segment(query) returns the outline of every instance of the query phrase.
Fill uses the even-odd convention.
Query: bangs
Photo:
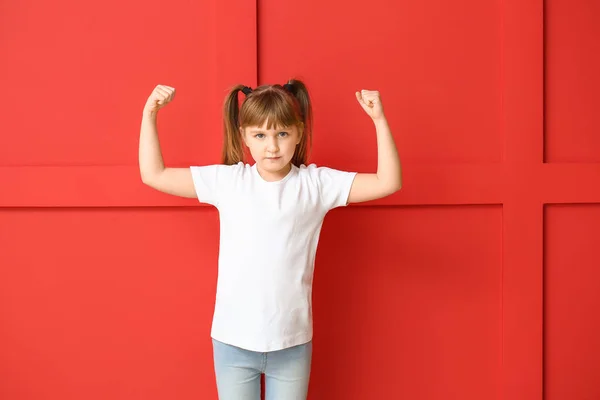
[[[280,129],[298,125],[300,118],[293,102],[283,93],[279,93],[276,91],[265,91],[253,97],[248,98],[243,104],[240,111],[240,127],[255,126],[261,127],[267,122],[267,129]]]

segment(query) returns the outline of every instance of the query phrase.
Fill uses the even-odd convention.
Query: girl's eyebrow
[[[251,130],[250,133],[265,133],[264,131],[260,130]],[[276,131],[277,133],[280,132],[286,132],[289,130],[287,129],[281,129]]]

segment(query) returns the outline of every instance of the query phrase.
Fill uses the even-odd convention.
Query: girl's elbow
[[[140,177],[143,184],[149,186],[153,188],[156,186],[156,174],[154,174],[150,172],[144,171],[140,171]]]
[[[385,190],[384,189],[383,197],[386,197],[391,195],[397,192],[401,189],[402,186],[401,181],[396,181],[398,182],[393,182],[388,185],[387,186]]]

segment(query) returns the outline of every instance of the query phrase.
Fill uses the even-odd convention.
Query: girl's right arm
[[[158,135],[156,122],[158,111],[172,100],[175,93],[175,88],[162,85],[158,85],[149,97],[143,110],[143,114],[141,124],[139,144],[139,165],[142,182],[147,185],[159,191],[169,194],[182,197],[193,198],[197,197],[192,177],[190,168],[169,168],[164,166]]]

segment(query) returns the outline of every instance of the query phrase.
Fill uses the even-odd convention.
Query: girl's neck
[[[257,171],[260,176],[264,181],[269,182],[275,182],[283,180],[290,172],[292,167],[292,165],[290,162],[287,166],[278,171],[274,172],[269,172],[262,169],[258,164],[256,165]]]

